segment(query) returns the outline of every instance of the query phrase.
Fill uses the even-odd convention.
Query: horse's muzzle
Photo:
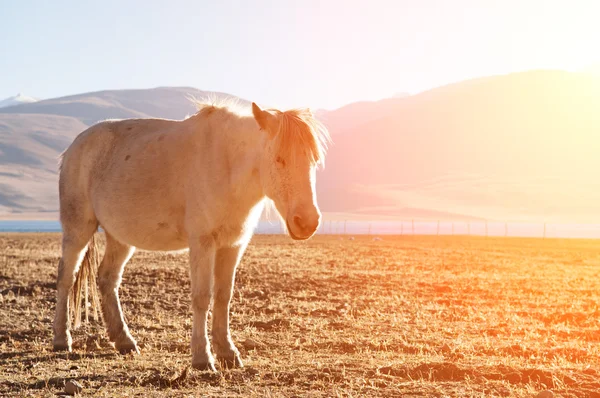
[[[317,213],[317,217],[309,218],[303,218],[300,216],[296,215],[292,217],[292,223],[288,220],[286,220],[287,229],[289,234],[292,239],[297,240],[304,240],[308,239],[314,235],[318,228],[321,216]]]

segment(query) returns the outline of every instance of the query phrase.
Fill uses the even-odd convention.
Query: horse
[[[81,318],[81,295],[85,296],[86,320],[89,291],[93,302],[99,302],[109,339],[120,353],[140,354],[136,340],[132,337],[123,315],[118,292],[124,268],[136,248],[152,251],[189,250],[193,324],[191,340],[192,367],[215,372],[215,361],[208,338],[207,315],[212,301],[212,343],[218,362],[227,367],[243,367],[239,352],[232,340],[229,327],[229,311],[236,269],[257,225],[266,202],[273,203],[292,240],[309,239],[317,230],[321,217],[316,198],[316,168],[323,163],[329,139],[327,130],[308,109],[262,109],[252,102],[251,111],[236,109],[230,104],[198,103],[198,112],[183,120],[147,119],[107,120],[92,126],[77,136],[61,157],[59,167],[60,220],[62,227],[62,256],[58,265],[56,310],[53,325],[53,350],[72,351],[71,319],[75,317],[74,330],[79,326]],[[94,235],[101,227],[106,237],[105,253],[99,267],[93,264],[98,249]]]

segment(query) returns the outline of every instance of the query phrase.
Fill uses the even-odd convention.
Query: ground
[[[84,386],[84,395],[157,397],[184,396],[280,397],[327,396],[341,397],[398,396],[416,397],[497,396],[534,397],[543,390],[552,390],[556,397],[600,397],[600,241],[466,237],[373,237],[319,236],[301,244],[282,236],[255,236],[239,268],[232,311],[232,332],[246,367],[213,374],[192,369],[189,348],[191,324],[187,254],[137,252],[126,268],[120,294],[128,323],[141,348],[141,356],[119,356],[108,342],[102,324],[94,321],[73,332],[74,352],[69,354],[51,352],[51,324],[54,310],[56,268],[60,253],[60,234],[0,234],[0,396],[53,396],[64,391],[64,382],[74,379]]]

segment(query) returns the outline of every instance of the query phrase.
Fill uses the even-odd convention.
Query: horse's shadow
[[[82,375],[75,377],[53,377],[49,379],[45,380],[39,380],[28,384],[26,383],[22,383],[18,386],[13,386],[22,388],[20,389],[37,390],[46,389],[50,388],[63,389],[65,385],[66,381],[75,379],[79,381],[85,381],[89,382],[96,381],[101,382],[107,377],[104,375]],[[71,395],[63,392],[58,392],[57,395]]]
[[[53,369],[67,372],[80,369],[76,361],[85,359],[106,360],[118,359],[123,356],[117,352],[88,346],[86,352],[84,347],[73,352],[41,352],[37,350],[26,350],[0,353],[0,368],[7,369],[19,368],[27,372],[35,372],[38,367],[52,367]],[[134,385],[143,386],[150,386],[160,389],[180,388],[186,385],[204,383],[216,386],[221,382],[222,375],[209,372],[189,372],[189,367],[184,368],[174,375],[171,370],[151,367],[147,369],[145,373],[128,377],[124,382]],[[0,381],[0,396],[3,392],[12,391],[25,391],[51,389],[58,390],[57,395],[69,395],[64,390],[66,381],[73,380],[87,384],[105,385],[114,382],[114,374],[99,372],[88,374],[77,373],[59,376],[45,377],[39,375],[35,381],[24,381],[23,378],[7,379]],[[248,373],[247,377],[253,377],[252,369],[246,369],[244,373],[234,372],[228,377],[245,377],[242,375]],[[56,367],[57,361],[62,364]]]
[[[7,378],[0,379],[0,396],[7,392],[24,391],[54,390],[56,395],[65,395],[64,389],[66,381],[75,380],[90,387],[103,389],[117,381],[120,385],[147,386],[159,389],[170,389],[203,384],[218,386],[222,381],[222,377],[237,379],[246,379],[254,377],[253,369],[235,370],[228,371],[221,374],[214,374],[210,372],[192,371],[187,367],[177,370],[165,367],[149,367],[138,373],[116,375],[114,371],[97,371],[87,374],[79,369],[83,366],[78,361],[95,360],[108,363],[123,357],[99,331],[96,326],[83,327],[84,335],[73,341],[73,352],[55,352],[32,342],[50,341],[51,337],[47,331],[42,332],[34,329],[12,331],[8,330],[0,331],[0,336],[4,336],[6,340],[23,344],[22,349],[0,353],[0,369],[10,370],[6,373]],[[189,346],[183,344],[170,347],[176,352],[187,352]]]

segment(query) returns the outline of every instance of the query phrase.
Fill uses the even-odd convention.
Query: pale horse
[[[225,366],[243,366],[229,329],[229,309],[236,268],[257,225],[266,200],[272,200],[291,237],[297,240],[309,239],[318,228],[321,216],[316,200],[315,186],[316,168],[323,160],[329,136],[327,131],[308,110],[296,109],[283,112],[275,109],[263,110],[253,103],[251,114],[234,110],[229,106],[200,104],[196,114],[184,120],[143,119],[100,122],[81,133],[63,154],[59,180],[60,218],[63,230],[62,257],[58,266],[56,311],[53,325],[55,350],[71,350],[72,340],[69,329],[73,317],[77,328],[81,317],[82,293],[88,296],[87,277],[91,280],[90,294],[94,297],[96,272],[103,317],[109,338],[120,353],[139,353],[139,349],[126,324],[119,300],[118,292],[124,267],[136,248],[158,251],[171,251],[189,248],[193,324],[191,342],[192,367],[215,371],[215,362],[208,339],[207,314],[212,300],[212,340],[217,358]],[[105,231],[107,249],[97,270],[90,259],[96,255],[94,235],[99,226]]]

